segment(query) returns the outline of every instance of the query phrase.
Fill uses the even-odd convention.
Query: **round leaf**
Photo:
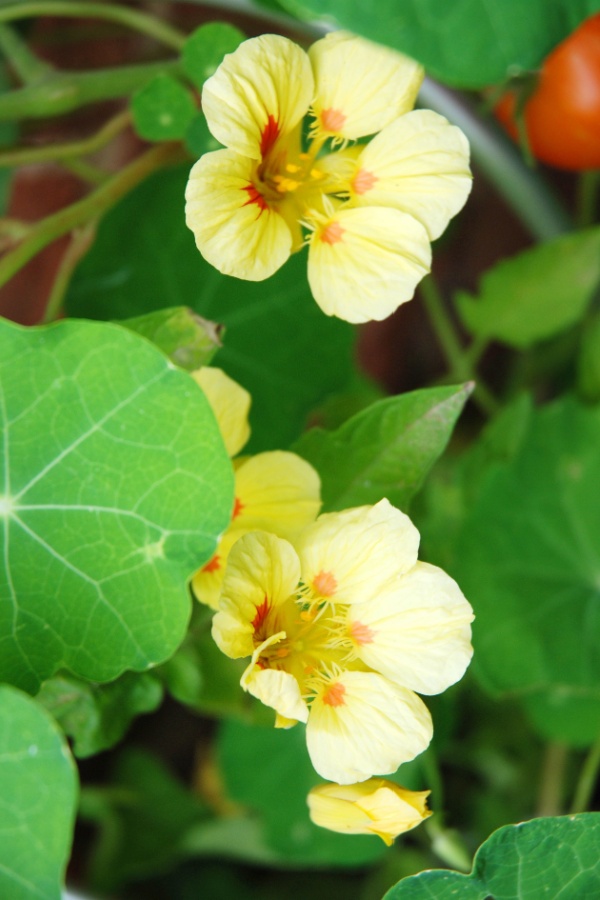
[[[132,100],[133,123],[138,134],[144,139],[156,142],[180,139],[184,137],[189,126],[197,112],[196,104],[189,91],[178,81],[167,73],[156,76],[135,94]]]
[[[77,776],[69,751],[53,720],[35,701],[11,687],[4,685],[0,687],[0,717],[3,723],[0,729],[0,896],[12,900],[59,900],[64,871],[69,853],[77,790]]]
[[[28,329],[0,321],[0,415],[3,425],[3,460],[0,470],[0,538],[3,551],[0,569],[0,677],[32,692],[59,667],[94,681],[112,680],[127,668],[143,670],[171,656],[185,634],[190,608],[186,579],[213,554],[217,539],[228,523],[232,501],[232,471],[214,417],[201,391],[187,373],[177,369],[148,341],[117,325],[67,321],[49,327]]]
[[[193,83],[201,87],[206,79],[211,76],[222,61],[225,54],[232,53],[244,39],[244,34],[238,29],[226,23],[213,22],[202,26],[195,31],[187,38],[182,51],[182,59],[184,70]]]

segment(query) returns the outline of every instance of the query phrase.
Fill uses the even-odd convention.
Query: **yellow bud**
[[[319,785],[311,790],[307,798],[311,820],[318,825],[333,831],[350,834],[376,834],[389,846],[395,837],[417,826],[431,814],[425,803],[430,791],[417,792],[411,791],[384,779],[373,778],[364,782],[345,786],[331,783]]]

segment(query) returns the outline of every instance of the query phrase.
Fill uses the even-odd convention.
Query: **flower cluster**
[[[230,551],[217,612],[213,620],[213,636],[220,649],[232,658],[251,658],[241,680],[243,688],[277,711],[276,725],[286,727],[305,721],[308,750],[315,770],[324,778],[342,785],[363,781],[374,775],[394,772],[398,766],[423,752],[432,738],[430,713],[416,692],[436,695],[461,678],[471,658],[470,631],[472,611],[455,582],[440,569],[417,560],[419,535],[409,518],[384,499],[379,504],[322,515],[294,540],[294,544],[261,530],[242,535]]]
[[[214,609],[218,607],[219,596],[228,554],[235,541],[249,531],[264,529],[282,537],[291,539],[316,518],[320,508],[320,480],[314,469],[305,461],[293,453],[284,451],[270,451],[234,460],[235,496],[230,525],[221,539],[213,558],[197,572],[192,581],[192,587],[196,598]],[[251,401],[249,393],[218,368],[205,367],[191,374],[204,392],[216,417],[229,457],[236,457],[251,436],[248,418]]]
[[[468,144],[462,132],[433,111],[412,110],[424,72],[412,59],[358,37],[337,31],[312,45],[308,53],[283,36],[267,35],[244,41],[203,85],[202,102],[210,132],[226,148],[205,154],[192,168],[186,192],[186,220],[204,257],[222,273],[254,281],[264,280],[278,270],[291,254],[308,242],[308,278],[313,295],[324,312],[354,323],[384,319],[413,295],[416,285],[430,268],[431,244],[465,203],[471,184]]]

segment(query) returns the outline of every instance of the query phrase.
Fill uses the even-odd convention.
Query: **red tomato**
[[[581,24],[566,40],[556,47],[544,61],[535,90],[524,106],[524,121],[531,150],[534,156],[543,162],[559,168],[577,171],[600,168],[600,14],[596,14]],[[501,98],[495,109],[496,115],[514,139],[518,138],[514,118],[516,94],[510,91]]]

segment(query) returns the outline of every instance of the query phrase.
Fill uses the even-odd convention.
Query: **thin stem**
[[[568,749],[564,744],[557,742],[549,742],[546,747],[543,761],[537,805],[536,815],[542,817],[560,815],[562,808],[565,770],[568,757]]]
[[[577,784],[570,812],[574,814],[588,810],[598,778],[598,774],[600,769],[600,736],[590,750],[584,762]]]
[[[4,152],[0,151],[0,168],[9,167],[47,161],[57,161],[86,156],[95,152],[107,144],[118,134],[127,127],[130,121],[130,112],[126,110],[113,117],[95,134],[83,140],[68,143],[28,148],[13,148]]]
[[[24,84],[30,84],[40,80],[45,77],[52,71],[53,67],[39,59],[15,31],[6,25],[0,23],[0,49],[8,63]]]
[[[155,146],[143,154],[85,198],[40,221],[17,247],[5,255],[0,261],[0,285],[4,284],[23,266],[41,250],[56,239],[87,222],[100,216],[113,206],[127,193],[154,171],[187,158],[182,146],[176,143],[166,143]]]
[[[577,226],[581,228],[592,225],[596,220],[596,214],[598,195],[598,191],[600,187],[600,172],[597,170],[589,170],[580,173],[577,184],[576,209],[575,217]]]
[[[74,158],[62,160],[62,165],[83,181],[92,186],[96,186],[106,181],[110,176],[108,172],[84,160]]]
[[[0,10],[0,22],[4,22],[46,15],[53,16],[102,19],[119,23],[148,36],[179,52],[186,40],[186,35],[171,26],[156,18],[140,11],[113,4],[90,2],[69,2],[69,0],[38,0],[38,2],[24,2],[20,0]]]
[[[64,298],[74,272],[78,263],[93,243],[97,227],[97,221],[90,221],[80,228],[74,230],[70,244],[63,256],[49,296],[42,323],[48,323],[56,320],[62,315]]]

